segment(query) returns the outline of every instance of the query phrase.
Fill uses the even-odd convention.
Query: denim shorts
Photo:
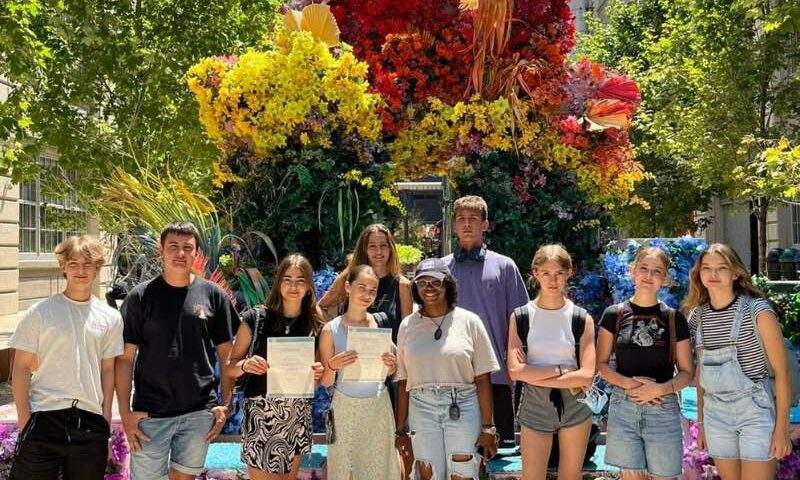
[[[748,395],[737,395],[734,399],[722,398],[708,394],[704,395],[703,417],[705,438],[709,455],[714,458],[729,459],[738,459],[752,461],[767,461],[771,459],[770,448],[776,417],[775,406],[771,391],[762,384],[757,384]]]
[[[680,406],[676,394],[668,395],[661,398],[661,404],[642,406],[628,399],[623,390],[615,388],[610,400],[607,425],[605,463],[626,470],[645,472],[652,476],[665,477],[676,477],[681,475],[683,450]]]
[[[458,475],[464,478],[478,478],[480,461],[475,445],[481,430],[481,420],[476,388],[470,387],[421,387],[410,391],[409,418],[413,453],[418,462],[430,464],[433,469],[433,480],[447,480],[453,475]],[[449,412],[454,397],[460,411],[460,419],[451,420]],[[456,462],[451,459],[455,455],[470,455],[471,459],[464,462]],[[413,478],[420,478],[415,462]]]
[[[173,417],[159,418],[145,418],[139,424],[139,428],[150,440],[144,443],[141,451],[131,453],[131,480],[167,480],[169,468],[188,475],[198,475],[203,472],[208,445],[206,437],[214,422],[213,414],[208,410],[202,410]]]

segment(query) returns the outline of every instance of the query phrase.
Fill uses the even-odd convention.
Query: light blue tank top
[[[354,398],[368,398],[380,396],[386,385],[382,382],[361,382],[345,381],[341,380],[341,376],[337,372],[337,377],[335,385],[336,392]],[[334,318],[330,323],[330,327],[334,343],[334,355],[346,351],[347,341],[347,333],[348,327],[342,324],[342,316]]]

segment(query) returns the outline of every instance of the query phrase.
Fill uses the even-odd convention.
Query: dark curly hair
[[[443,280],[443,284],[445,289],[445,297],[447,301],[449,310],[453,309],[457,303],[457,286],[455,278],[451,275],[446,275]],[[416,282],[412,282],[412,295],[414,302],[422,306],[424,303],[417,287]]]

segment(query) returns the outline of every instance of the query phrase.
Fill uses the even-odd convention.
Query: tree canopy
[[[737,198],[746,195],[739,178],[733,174],[736,167],[747,164],[749,157],[742,153],[742,142],[749,138],[776,140],[781,137],[797,138],[800,109],[800,80],[795,66],[799,60],[800,2],[796,0],[763,1],[757,0],[643,0],[628,3],[615,0],[609,3],[605,23],[590,19],[588,34],[579,41],[579,53],[619,69],[634,77],[642,90],[643,103],[632,137],[639,159],[654,176],[640,185],[638,194],[653,204],[656,213],[651,217],[666,225],[685,225],[692,211],[704,208],[711,192]],[[630,217],[635,222],[648,222],[646,213]]]
[[[63,169],[80,171],[79,192],[94,193],[97,182],[118,165],[133,171],[137,166],[158,164],[160,168],[197,185],[209,183],[212,162],[220,154],[205,138],[199,123],[194,99],[185,87],[184,77],[190,66],[208,55],[242,52],[270,29],[278,1],[223,0],[212,2],[193,0],[99,0],[81,1],[11,0],[0,5],[0,75],[15,87],[8,100],[0,105],[0,169],[18,181],[37,174],[37,154],[45,147],[56,147]]]

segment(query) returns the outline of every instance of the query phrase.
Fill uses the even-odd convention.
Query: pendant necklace
[[[434,339],[436,340],[440,340],[442,336],[443,332],[441,327],[445,319],[446,315],[447,314],[445,314],[438,323],[430,317],[426,317],[424,318],[428,318],[431,322],[437,326],[437,328],[434,333]]]

